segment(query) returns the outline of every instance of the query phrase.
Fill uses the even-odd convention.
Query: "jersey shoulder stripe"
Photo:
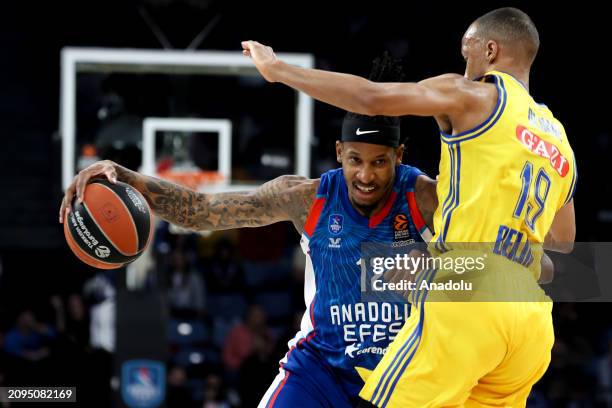
[[[480,79],[487,81],[492,80],[496,85],[498,93],[498,97],[496,105],[489,117],[481,124],[470,130],[459,133],[455,135],[451,135],[444,132],[440,132],[442,141],[450,144],[457,143],[475,138],[483,134],[493,127],[503,114],[506,105],[507,95],[503,79],[500,76],[494,75],[488,75]]]
[[[317,197],[313,202],[309,211],[306,221],[304,225],[304,231],[308,237],[311,237],[315,230],[326,201],[324,197]]]

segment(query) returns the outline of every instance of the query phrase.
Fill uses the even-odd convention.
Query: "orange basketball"
[[[144,197],[135,189],[127,184],[120,182],[114,184],[102,179],[96,179],[86,186],[83,202],[79,204],[73,201],[70,213],[64,223],[64,234],[69,247],[80,260],[93,267],[104,269],[115,269],[133,261],[139,257],[147,247],[151,239],[153,230],[153,221],[150,209]]]

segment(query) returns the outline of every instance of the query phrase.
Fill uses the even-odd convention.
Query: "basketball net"
[[[190,170],[165,170],[158,173],[158,176],[163,179],[176,183],[197,191],[204,187],[220,184],[225,181],[225,177],[220,173],[216,171]]]

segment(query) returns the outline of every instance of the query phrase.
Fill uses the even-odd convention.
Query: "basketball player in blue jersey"
[[[492,243],[493,249],[488,258],[481,282],[501,291],[516,290],[516,301],[480,302],[425,302],[428,292],[419,294],[421,301],[413,303],[413,312],[379,364],[369,377],[360,396],[376,407],[524,407],[531,388],[548,367],[554,337],[551,314],[552,302],[537,285],[544,248],[564,252],[571,251],[575,235],[575,224],[573,198],[577,177],[574,155],[562,124],[545,105],[536,102],[529,92],[530,69],[539,48],[539,37],[536,27],[526,14],[514,8],[502,8],[483,15],[473,22],[463,36],[461,50],[467,66],[464,75],[448,74],[413,83],[376,83],[356,76],[290,66],[277,59],[271,48],[254,41],[242,42],[244,55],[250,56],[263,77],[272,82],[281,82],[323,101],[350,111],[370,115],[413,115],[434,117],[439,127],[442,148],[437,192],[440,205],[434,215],[435,248],[447,258],[474,256],[474,252],[451,243]],[[427,280],[448,278],[454,272],[441,268],[427,272]]]
[[[399,117],[371,117],[348,113],[343,122],[341,141],[336,142],[337,161],[343,164],[341,168],[324,173],[319,179],[308,179],[297,176],[283,176],[264,184],[252,192],[202,194],[168,182],[139,174],[110,161],[98,162],[79,173],[67,190],[60,211],[60,223],[65,216],[75,195],[81,199],[88,180],[95,177],[105,177],[112,181],[126,182],[140,191],[158,216],[174,224],[196,231],[262,226],[281,221],[291,221],[301,236],[301,245],[307,257],[304,295],[306,306],[299,333],[289,342],[289,350],[281,362],[278,375],[260,402],[259,407],[313,407],[346,408],[356,406],[358,394],[364,383],[356,369],[373,370],[409,314],[408,302],[362,302],[361,297],[360,276],[361,242],[378,242],[401,245],[431,239],[430,227],[437,202],[434,181],[415,168],[401,164],[404,147],[400,142]],[[375,61],[372,80],[401,80],[401,69],[388,55]],[[257,401],[246,401],[249,407]]]

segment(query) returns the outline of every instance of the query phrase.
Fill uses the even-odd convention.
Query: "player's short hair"
[[[538,51],[540,43],[539,36],[536,26],[528,15],[519,9],[510,7],[505,7],[494,10],[479,17],[476,21],[478,33],[486,39],[490,39],[511,45],[521,47],[517,49],[522,51],[530,63],[534,60]]]
[[[378,126],[383,129],[388,129],[391,139],[386,141],[376,140],[371,141],[371,143],[381,144],[385,144],[396,147],[399,143],[399,138],[400,118],[395,116],[385,116],[381,115],[373,116],[363,115],[351,112],[347,112],[344,118],[343,128],[343,132],[352,127],[351,124],[355,127],[359,125],[369,125]],[[385,51],[382,56],[375,59],[368,79],[374,82],[402,82],[404,78],[403,68],[399,59],[392,58],[389,53]],[[397,141],[390,140],[396,138],[390,134],[397,134]],[[343,140],[352,140],[343,135]]]

